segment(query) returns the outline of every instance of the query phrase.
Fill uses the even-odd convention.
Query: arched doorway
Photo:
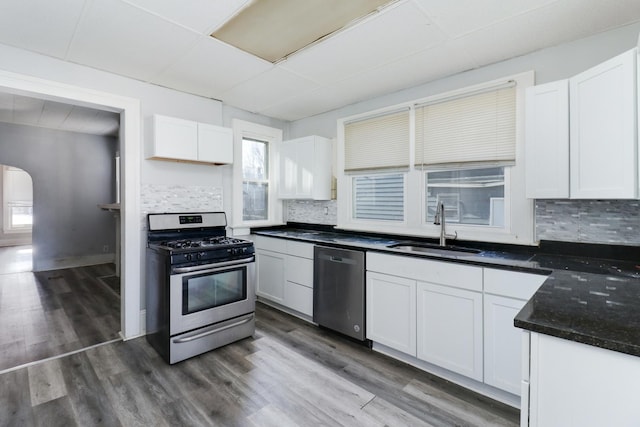
[[[32,257],[33,251],[32,247],[33,207],[33,182],[30,174],[22,169],[8,165],[0,165],[0,198],[2,205],[0,212],[2,227],[0,231],[0,274],[32,271],[33,265]]]

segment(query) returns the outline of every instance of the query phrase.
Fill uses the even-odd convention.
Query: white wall
[[[336,123],[337,119],[425,97],[527,71],[535,70],[536,83],[544,83],[569,77],[636,46],[640,29],[640,22],[621,28],[554,47],[541,50],[533,53],[469,71],[428,83],[358,103],[291,123],[289,129],[289,137],[294,138],[312,134],[334,138],[337,134]]]

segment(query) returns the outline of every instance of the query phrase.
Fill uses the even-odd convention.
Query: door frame
[[[58,82],[0,70],[0,90],[10,93],[120,113],[121,195],[121,228],[120,232],[121,250],[121,329],[120,334],[124,340],[130,339],[141,335],[145,328],[142,327],[143,317],[141,310],[141,247],[140,186],[141,131],[141,108],[139,99],[122,96]]]

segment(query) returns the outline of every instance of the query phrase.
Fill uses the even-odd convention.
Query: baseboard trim
[[[104,254],[52,259],[38,260],[34,256],[33,263],[33,271],[45,271],[79,267],[95,265],[109,263],[113,263],[116,255],[112,254]]]

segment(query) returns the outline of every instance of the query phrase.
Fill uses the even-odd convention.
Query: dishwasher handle
[[[353,265],[358,264],[358,260],[347,257],[332,255],[324,254],[320,254],[318,258],[323,261],[327,261],[335,263],[346,264]]]

